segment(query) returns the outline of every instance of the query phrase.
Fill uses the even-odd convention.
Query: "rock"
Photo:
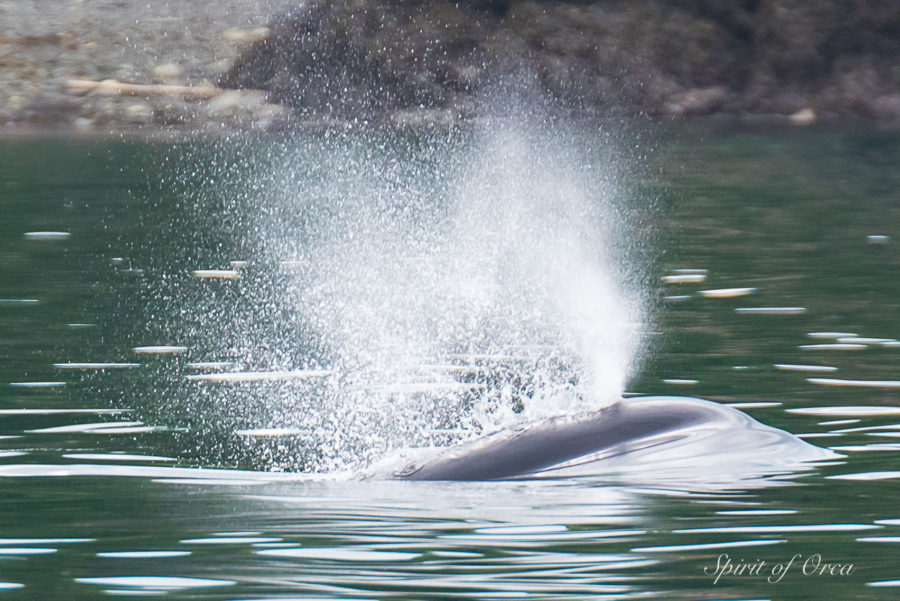
[[[728,92],[723,86],[713,86],[705,88],[688,90],[671,95],[664,103],[662,109],[665,114],[676,116],[696,115],[709,114],[722,105]]]
[[[871,102],[870,109],[872,114],[877,117],[883,119],[900,119],[900,94],[889,94],[880,96]]]
[[[20,110],[26,106],[28,102],[26,98],[20,95],[13,95],[8,98],[7,103],[7,108],[13,111],[17,111]]]
[[[77,130],[84,131],[88,131],[92,129],[94,124],[92,120],[88,118],[84,117],[77,117],[73,122],[73,127]]]
[[[836,79],[839,94],[838,98],[839,102],[835,108],[839,108],[851,113],[865,115],[868,110],[872,99],[879,95],[880,81],[881,79],[877,70],[870,65],[860,66],[840,74]]]
[[[753,26],[755,39],[754,67],[759,73],[770,76],[776,81],[806,83],[814,81],[828,72],[829,51],[835,37],[840,32],[845,11],[840,2],[795,0],[759,0]]]
[[[106,79],[102,81],[94,88],[92,93],[101,96],[119,96],[119,88],[120,84],[118,80],[112,79]]]
[[[228,43],[236,45],[245,45],[251,43],[258,42],[267,39],[271,34],[271,30],[267,27],[260,27],[249,29],[243,29],[232,27],[227,29],[223,32],[223,36]]]
[[[153,81],[161,83],[176,83],[183,72],[181,66],[175,63],[167,63],[158,65],[153,68]]]
[[[279,104],[272,104],[268,103],[260,106],[252,111],[253,117],[261,121],[271,122],[283,116],[287,111],[287,107]]]
[[[118,121],[121,115],[119,101],[118,99],[110,96],[86,96],[85,103],[79,115],[81,117],[87,118],[94,124],[107,124]]]
[[[34,97],[23,107],[22,111],[27,119],[31,121],[46,123],[69,121],[77,114],[82,105],[80,100],[63,94],[47,92]]]
[[[789,118],[790,123],[797,126],[808,126],[814,124],[817,119],[817,114],[812,108],[806,107],[790,115]]]
[[[808,96],[795,90],[781,91],[772,91],[771,89],[764,92],[765,96],[757,100],[754,109],[759,112],[767,112],[786,115],[790,115],[810,106],[811,102]]]
[[[190,103],[182,99],[170,97],[152,99],[154,123],[164,126],[186,126],[196,121],[197,115],[196,103]]]
[[[215,74],[220,76],[225,73],[231,68],[232,63],[231,59],[223,58],[212,63],[206,67],[208,73]]]
[[[78,99],[56,97],[70,79],[113,79],[130,84],[177,83],[210,77],[221,87],[266,90],[266,98],[227,96],[207,105],[188,106],[179,100],[140,99],[152,109],[151,123],[192,129],[211,117],[214,127],[257,127],[285,117],[285,106],[294,111],[295,123],[393,122],[403,127],[439,127],[479,111],[471,108],[490,98],[547,96],[562,110],[602,116],[699,116],[725,114],[786,124],[809,119],[803,109],[812,109],[816,123],[849,116],[900,122],[900,68],[900,3],[896,0],[614,0],[308,0],[304,2],[221,0],[214,10],[195,10],[190,0],[162,3],[149,19],[145,4],[113,0],[64,2],[66,10],[46,10],[41,3],[0,1],[0,22],[10,25],[0,32],[0,120],[72,124],[76,116],[90,119],[95,129],[133,126],[147,118],[146,108],[130,108],[137,98],[101,100],[98,94],[120,94],[112,84]],[[259,27],[261,16],[277,5],[292,8],[272,15],[267,27]]]
[[[251,113],[266,104],[265,93],[256,91],[236,90],[230,90],[219,95],[211,100],[207,104],[207,108],[211,116],[222,117],[235,116],[241,113]]]
[[[152,107],[148,104],[141,102],[133,103],[126,106],[124,111],[126,120],[131,123],[144,124],[151,122],[154,114]]]
[[[266,37],[248,45],[218,83],[224,87],[266,89],[275,100],[310,118],[418,120],[417,109],[458,111],[459,103],[493,88],[505,78],[518,79],[523,71],[535,78],[535,88],[569,108],[608,114],[704,115],[724,111],[730,114],[759,113],[777,115],[781,122],[804,108],[815,106],[820,119],[828,112],[862,114],[868,100],[900,89],[900,73],[894,65],[900,52],[900,4],[893,0],[872,0],[862,4],[836,0],[745,0],[633,0],[624,3],[595,0],[437,0],[369,2],[358,0],[317,0],[274,20]],[[243,43],[249,34],[229,29],[225,37]],[[822,91],[831,86],[833,102],[822,102]]]
[[[258,129],[270,129],[284,117],[288,110],[283,105],[267,103],[266,93],[253,90],[231,90],[221,94],[208,102],[205,106],[208,117],[217,121],[219,125],[234,125],[251,126]]]

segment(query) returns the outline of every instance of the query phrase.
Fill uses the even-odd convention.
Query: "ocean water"
[[[894,501],[900,474],[900,279],[899,135],[879,132],[678,130],[656,133],[638,148],[600,128],[572,132],[491,128],[488,133],[417,138],[400,134],[308,136],[175,144],[44,139],[0,141],[0,597],[14,599],[160,596],[175,599],[672,599],[891,599],[897,597],[900,514]],[[665,471],[652,464],[588,478],[479,483],[405,482],[362,477],[374,464],[398,465],[424,447],[444,446],[559,413],[574,415],[606,405],[625,395],[685,395],[722,402],[840,456],[805,469],[781,472],[747,450],[735,455],[725,435],[706,457],[676,457]]]

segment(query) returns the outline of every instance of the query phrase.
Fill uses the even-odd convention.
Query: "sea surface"
[[[623,228],[640,244],[622,245],[645,297],[642,345],[626,387],[629,394],[695,396],[738,407],[755,418],[841,455],[801,472],[742,477],[720,463],[683,463],[674,478],[625,475],[569,480],[460,483],[390,481],[360,477],[359,466],[327,461],[392,445],[412,432],[357,416],[343,425],[310,399],[333,398],[331,365],[299,296],[290,294],[310,257],[304,232],[294,196],[337,194],[322,182],[393,168],[387,183],[422,177],[421,194],[446,183],[438,174],[445,157],[428,142],[408,141],[399,160],[384,140],[352,145],[345,162],[323,157],[303,141],[299,160],[278,140],[165,143],[58,139],[0,140],[0,599],[89,599],[110,596],[186,599],[897,599],[900,589],[900,241],[900,134],[806,130],[752,132],[686,129],[654,134],[648,153],[601,151],[592,161],[619,161],[611,180],[628,203]],[[467,406],[465,401],[436,412],[429,443],[450,442]],[[457,364],[499,360],[464,356]],[[294,181],[274,176],[295,169]]]

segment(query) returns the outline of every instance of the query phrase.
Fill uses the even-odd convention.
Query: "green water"
[[[108,143],[95,141],[0,141],[0,596],[10,600],[152,595],[192,599],[895,599],[899,578],[900,510],[895,506],[900,475],[900,135],[870,132],[679,133],[657,143],[650,168],[621,177],[622,194],[653,200],[654,209],[635,213],[652,301],[647,350],[629,390],[646,394],[688,394],[739,406],[759,420],[837,450],[847,458],[768,486],[677,487],[618,479],[606,482],[424,483],[299,478],[258,470],[278,466],[301,469],[284,459],[328,451],[302,446],[279,447],[278,438],[247,439],[234,435],[236,428],[291,427],[296,401],[293,385],[269,383],[234,388],[227,404],[210,387],[185,378],[199,361],[238,362],[245,370],[313,368],[328,360],[327,352],[295,308],[279,302],[291,282],[275,272],[269,239],[284,241],[299,219],[289,204],[258,201],[258,196],[315,193],[317,182],[338,176],[334,163],[305,169],[296,176],[305,185],[287,190],[258,175],[260,164],[285,160],[260,139],[241,151],[224,152],[208,144]],[[228,269],[230,260],[251,260],[240,280],[194,278],[193,269]],[[840,332],[873,340],[842,349],[810,349],[806,345],[838,342],[809,333]],[[714,582],[717,562],[766,562]],[[445,159],[425,144],[405,151],[430,169]],[[144,345],[184,345],[179,355],[136,355],[133,349]],[[702,270],[703,282],[663,283],[676,269]],[[139,363],[137,367],[74,369],[53,366],[73,362]],[[699,292],[729,288],[753,288],[743,297],[709,298]],[[249,468],[248,472],[179,472],[170,468]],[[835,574],[804,574],[820,563],[836,564]],[[107,553],[166,551],[170,556],[110,556]],[[379,163],[378,146],[353,160]],[[845,387],[807,380],[849,379]],[[779,580],[772,572],[797,557]],[[58,231],[56,239],[25,234]]]

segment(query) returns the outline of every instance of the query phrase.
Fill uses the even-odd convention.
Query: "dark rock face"
[[[450,3],[431,3],[399,2],[385,6],[321,3],[304,10],[278,18],[272,27],[272,35],[246,51],[218,83],[226,87],[245,87],[269,90],[274,101],[316,113],[342,117],[376,114],[384,110],[412,107],[439,107],[447,105],[455,94],[470,87],[469,79],[477,76],[484,58],[480,45],[500,22],[501,2],[476,2],[477,8],[462,8]]]
[[[574,109],[614,113],[646,113],[662,116],[700,115],[715,112],[747,112],[791,114],[802,109],[879,118],[896,118],[895,98],[900,91],[900,2],[893,0],[598,0],[594,1],[476,0],[453,2],[443,0],[321,0],[273,22],[271,36],[247,49],[218,83],[225,87],[268,89],[271,99],[309,115],[369,119],[411,109],[450,110],[465,113],[477,91],[529,74],[543,93]]]

